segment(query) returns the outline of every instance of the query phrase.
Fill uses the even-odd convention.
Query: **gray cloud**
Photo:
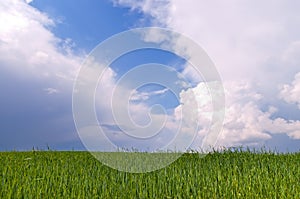
[[[0,150],[23,149],[30,149],[34,147],[46,148],[47,144],[51,147],[56,146],[67,149],[71,147],[63,144],[65,143],[73,143],[78,147],[82,146],[76,133],[75,127],[73,122],[71,105],[73,81],[83,57],[74,55],[66,46],[62,49],[60,43],[65,42],[56,37],[47,27],[55,25],[53,21],[46,15],[38,11],[23,1],[1,1],[0,6],[1,19],[0,22],[0,89],[2,93],[1,97],[0,106],[1,113],[0,118],[1,129]]]

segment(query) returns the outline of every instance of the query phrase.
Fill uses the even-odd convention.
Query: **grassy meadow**
[[[0,198],[119,198],[231,198],[300,198],[300,153],[286,154],[277,154],[269,152],[254,152],[237,150],[211,153],[202,158],[196,153],[185,154],[176,161],[167,167],[153,172],[137,174],[118,171],[110,168],[99,162],[89,152],[67,152],[45,151],[17,152],[0,152]]]

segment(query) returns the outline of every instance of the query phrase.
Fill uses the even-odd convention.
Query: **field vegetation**
[[[14,152],[0,152],[0,198],[207,198],[211,199],[218,198],[300,198],[300,153],[286,154],[279,154],[271,152],[258,152],[238,150],[227,150],[222,152],[213,152],[201,158],[198,153],[189,153],[185,154],[169,166],[153,172],[136,174],[124,172],[112,169],[99,162],[89,152],[68,152],[46,151]]]

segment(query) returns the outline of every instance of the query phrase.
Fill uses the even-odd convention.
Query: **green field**
[[[255,153],[248,151],[243,152],[239,151],[214,152],[201,159],[197,153],[186,154],[167,167],[160,170],[148,173],[136,174],[117,171],[102,164],[87,152],[57,152],[53,151],[11,152],[0,152],[0,198],[210,198],[300,198],[300,154],[278,154],[266,152]]]

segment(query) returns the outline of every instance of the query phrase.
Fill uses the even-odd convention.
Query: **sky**
[[[152,27],[160,27],[177,32],[191,39],[205,51],[214,64],[222,81],[225,97],[224,108],[225,116],[217,139],[211,143],[214,147],[264,147],[283,152],[300,151],[300,17],[299,12],[300,2],[289,0],[242,1],[234,0],[223,1],[139,0],[79,0],[75,2],[70,0],[2,0],[0,4],[0,88],[2,92],[0,100],[0,150],[29,150],[33,148],[61,150],[85,150],[96,144],[101,149],[103,140],[108,138],[119,148],[136,148],[142,150],[153,150],[162,149],[167,144],[175,148],[180,146],[198,149],[202,147],[207,133],[217,121],[211,121],[212,113],[212,94],[218,86],[212,81],[205,82],[202,76],[196,74],[190,63],[197,59],[198,54],[186,46],[185,51],[186,57],[180,56],[181,46],[172,46],[170,51],[151,49],[136,50],[120,56],[109,65],[95,92],[95,110],[99,125],[103,130],[106,137],[94,137],[97,133],[90,136],[91,128],[87,126],[82,132],[74,120],[74,103],[75,88],[81,69],[88,64],[99,67],[104,64],[103,60],[92,60],[93,56],[102,57],[97,52],[99,45],[115,34],[135,28]],[[163,85],[149,83],[136,88],[135,85],[152,78],[159,82],[164,80],[170,87],[177,85],[173,90]],[[147,137],[149,132],[156,130],[162,133],[147,139],[134,140],[124,132]],[[155,32],[142,38],[146,43],[161,39],[159,34]],[[112,104],[116,103],[122,122],[115,122]],[[121,114],[124,106],[132,118],[128,121]],[[173,140],[178,128],[183,137]],[[176,38],[161,38],[176,43]],[[177,80],[188,83],[188,85],[176,84]],[[142,66],[153,62],[159,65]],[[91,72],[87,79],[94,77]],[[194,129],[195,121],[199,127]]]

